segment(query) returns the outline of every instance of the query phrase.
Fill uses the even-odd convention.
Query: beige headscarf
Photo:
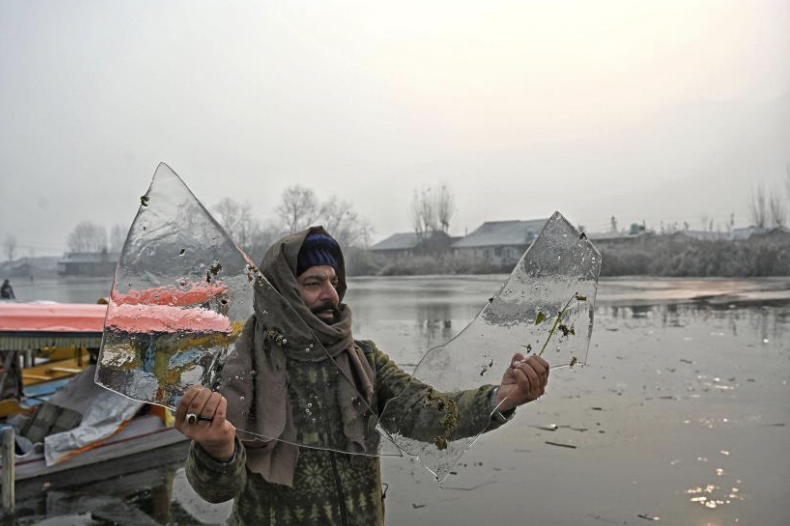
[[[342,302],[346,289],[345,265],[341,253],[336,270],[338,278],[337,291],[341,302],[339,320],[330,326],[312,313],[302,300],[296,277],[296,268],[299,251],[307,236],[314,233],[328,235],[322,227],[314,227],[286,237],[274,244],[264,256],[261,270],[267,281],[256,280],[254,303],[255,315],[248,320],[231,356],[223,367],[223,394],[228,400],[228,418],[233,422],[243,422],[239,433],[247,450],[247,466],[270,482],[291,486],[299,451],[288,386],[288,368],[299,367],[299,362],[319,361],[333,359],[346,381],[339,380],[336,391],[346,443],[328,447],[341,447],[348,452],[365,452],[367,434],[372,423],[366,417],[373,393],[374,373],[360,348],[353,343],[351,310]],[[353,404],[352,400],[361,395],[367,404]],[[264,441],[254,438],[251,434],[277,440]],[[298,395],[300,386],[292,385],[290,389]],[[263,346],[268,338],[271,344]]]

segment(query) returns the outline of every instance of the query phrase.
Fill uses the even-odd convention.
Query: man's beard
[[[326,323],[330,325],[334,324],[338,322],[340,318],[340,311],[338,307],[334,305],[331,301],[327,301],[323,303],[312,308],[311,311],[313,313],[320,319]],[[325,318],[318,316],[318,312],[331,310],[333,315],[331,320],[326,320]]]

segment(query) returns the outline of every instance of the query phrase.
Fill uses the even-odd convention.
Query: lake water
[[[546,396],[519,409],[516,418],[497,432],[481,437],[441,488],[421,466],[405,458],[383,459],[388,525],[478,525],[487,523],[573,525],[641,524],[654,521],[675,525],[790,525],[790,366],[790,279],[734,280],[617,280],[601,281],[588,367],[553,370]],[[408,370],[426,350],[451,338],[469,322],[500,285],[505,276],[470,277],[369,278],[351,279],[346,301],[353,308],[356,337],[372,339]],[[102,502],[119,502],[162,524],[216,524],[224,521],[230,505],[209,505],[191,492],[177,458],[173,465],[69,491],[43,492],[39,498],[20,506],[20,524],[104,524],[90,518],[89,511]],[[42,300],[92,303],[109,292],[107,280],[43,281],[13,284],[21,301]]]

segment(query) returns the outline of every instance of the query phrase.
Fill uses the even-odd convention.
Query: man
[[[436,393],[431,387],[414,381],[371,342],[353,340],[350,308],[342,303],[346,288],[344,260],[337,242],[319,226],[287,237],[275,243],[265,256],[260,269],[276,293],[265,283],[256,283],[254,314],[248,321],[236,345],[236,352],[222,370],[223,378],[246,378],[242,381],[223,382],[222,394],[196,385],[185,394],[176,410],[176,427],[193,441],[186,467],[187,476],[194,489],[210,503],[235,499],[230,524],[283,525],[384,525],[384,512],[379,459],[375,455],[378,437],[375,416],[393,399],[395,403],[386,409],[393,417],[380,422],[386,428],[396,425],[399,434],[444,448],[449,441],[497,428],[519,406],[544,394],[550,366],[540,358],[515,355],[499,386],[487,385],[474,390],[452,393]],[[443,427],[450,407],[454,410],[452,428]],[[246,426],[237,430],[229,419]],[[321,350],[307,342],[318,340]]]
[[[12,287],[8,279],[5,279],[0,287],[0,299],[15,299],[15,295]]]

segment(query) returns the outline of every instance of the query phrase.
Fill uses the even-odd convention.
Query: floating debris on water
[[[651,521],[660,521],[660,518],[656,516],[651,516],[644,514],[638,514],[637,516],[640,518]]]
[[[545,441],[546,444],[550,445],[572,449],[576,449],[578,447],[575,445],[567,444],[549,441]]]

